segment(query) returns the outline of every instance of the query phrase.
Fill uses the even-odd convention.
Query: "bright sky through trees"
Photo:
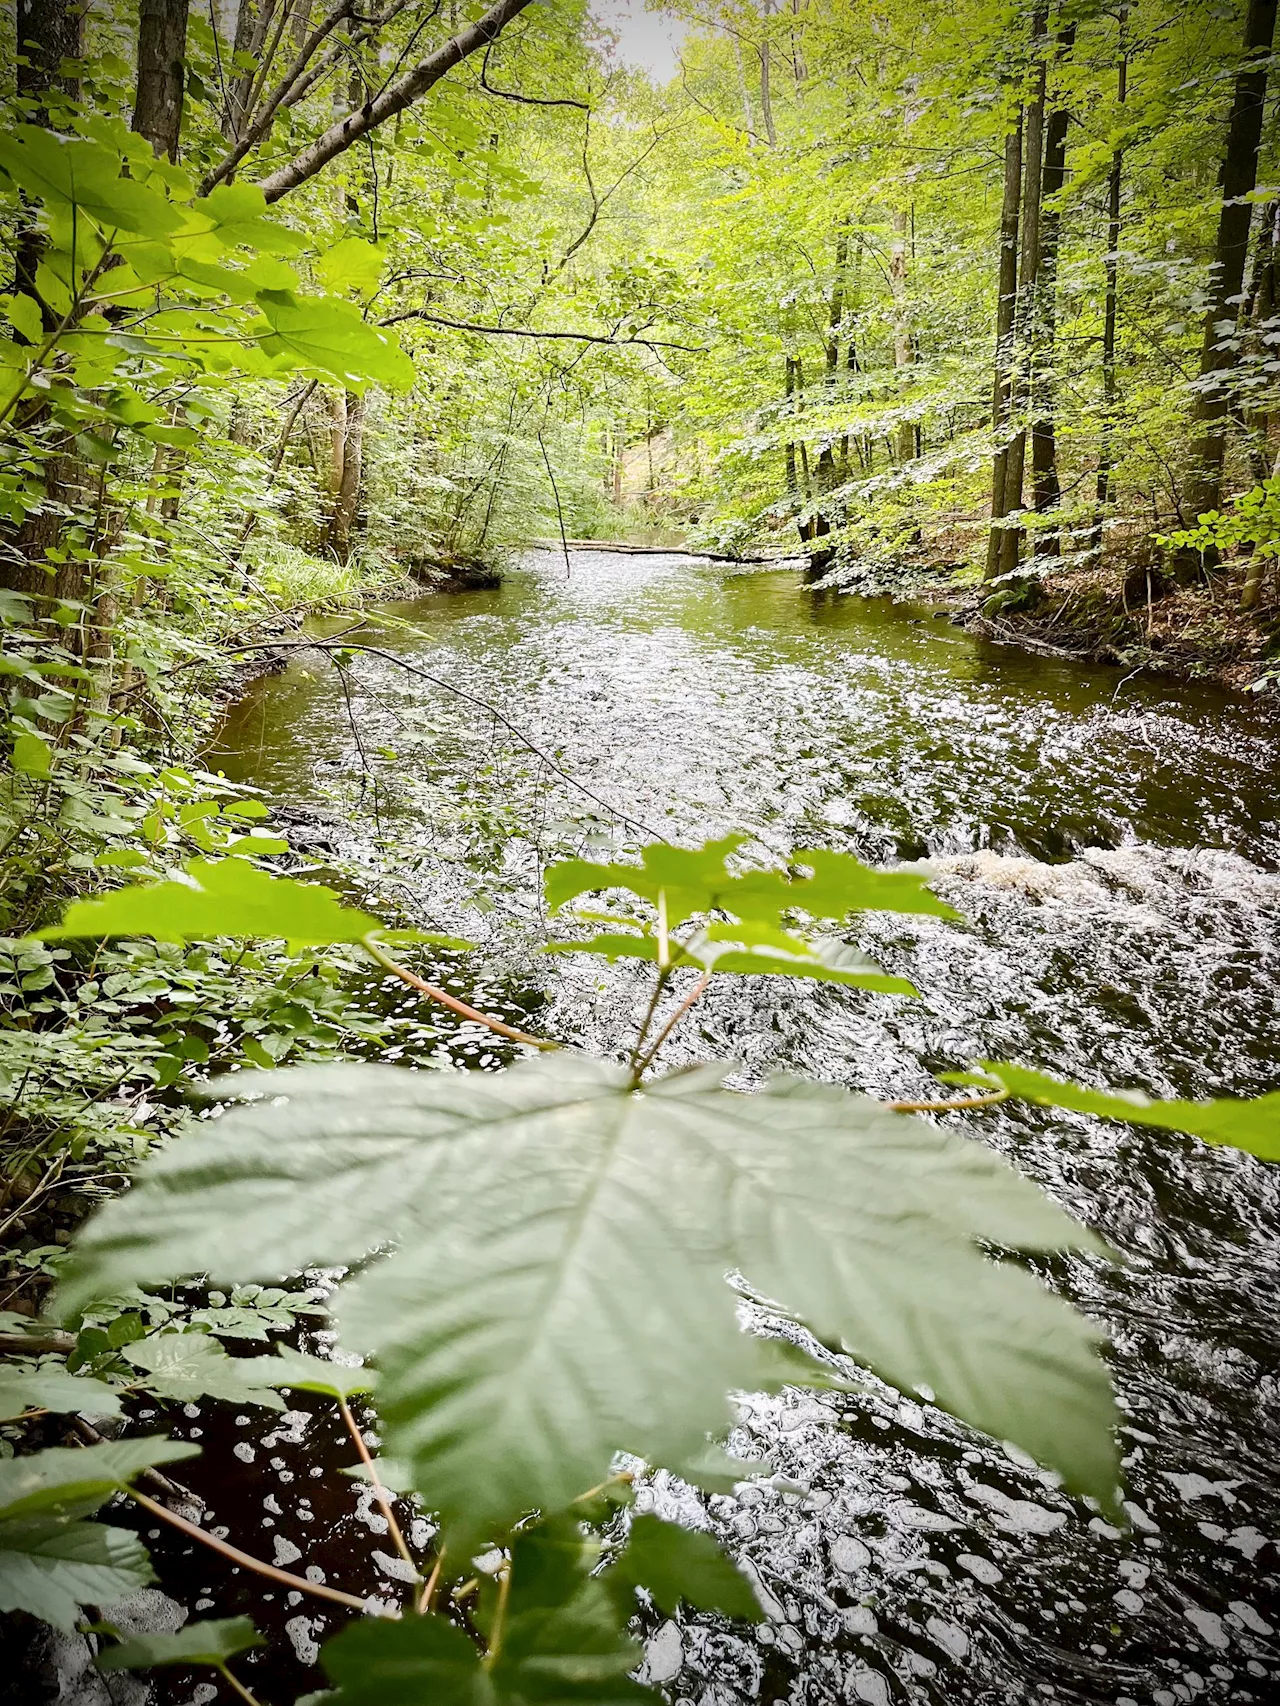
[[[647,8],[642,0],[593,0],[591,11],[597,20],[616,33],[619,39],[618,53],[624,63],[645,69],[658,84],[666,84],[677,72],[679,50],[688,28],[686,23],[663,10],[656,12]]]

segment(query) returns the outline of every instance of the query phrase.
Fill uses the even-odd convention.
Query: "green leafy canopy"
[[[413,1073],[390,1067],[307,1068],[216,1084],[216,1095],[265,1097],[197,1127],[142,1169],[131,1192],[107,1205],[82,1236],[61,1292],[67,1311],[94,1295],[195,1273],[264,1280],[311,1264],[350,1265],[383,1251],[335,1297],[344,1343],[379,1362],[379,1406],[389,1454],[404,1460],[452,1530],[471,1540],[502,1532],[527,1508],[560,1509],[599,1479],[618,1449],[663,1463],[690,1457],[728,1420],[726,1393],[756,1384],[762,1342],[740,1332],[725,1272],[734,1271],[899,1387],[929,1390],[944,1407],[1058,1468],[1070,1486],[1110,1502],[1117,1482],[1110,1389],[1088,1324],[1018,1267],[988,1260],[975,1240],[1027,1251],[1100,1246],[986,1147],[826,1085],[779,1078],[753,1096],[726,1091],[723,1068],[696,1068],[633,1090],[623,1069],[568,1051],[495,1073]]]

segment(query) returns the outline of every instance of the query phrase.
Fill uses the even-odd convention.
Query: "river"
[[[736,571],[686,557],[579,552],[533,557],[498,590],[425,597],[363,633],[436,680],[356,655],[343,682],[312,652],[247,690],[209,761],[303,816],[299,838],[364,859],[373,882],[410,896],[421,921],[486,943],[483,1002],[585,1046],[617,1050],[642,993],[637,968],[539,958],[541,865],[568,851],[625,851],[652,833],[689,843],[741,829],[773,855],[822,844],[881,861],[927,859],[964,922],[868,918],[853,936],[921,989],[918,1002],[826,986],[722,978],[670,1046],[669,1062],[733,1055],[749,1079],[784,1068],[889,1097],[936,1093],[933,1074],[985,1055],[1151,1093],[1256,1095],[1280,1086],[1275,1056],[1280,982],[1280,742],[1265,704],[1211,688],[1046,659],[974,638],[927,609],[807,592],[790,571]],[[997,1147],[1113,1243],[1124,1263],[1058,1262],[1046,1274],[1111,1331],[1133,1528],[1121,1534],[1055,1492],[1037,1470],[894,1394],[757,1397],[744,1403],[737,1445],[769,1454],[778,1478],[729,1497],[702,1496],[660,1474],[641,1496],[663,1512],[718,1531],[771,1597],[773,1617],[755,1633],[692,1614],[647,1622],[646,1675],[678,1702],[1085,1702],[1266,1701],[1280,1694],[1280,1360],[1280,1170],[1185,1139],[1018,1107],[950,1119]],[[303,1538],[346,1556],[377,1522],[343,1486]],[[465,1025],[404,1044],[484,1066],[507,1056]],[[321,1614],[290,1634],[302,1660],[329,1626]]]

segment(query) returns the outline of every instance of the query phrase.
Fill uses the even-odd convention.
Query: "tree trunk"
[[[844,295],[848,248],[848,234],[842,230],[836,237],[834,268],[829,302],[828,333],[825,348],[825,388],[832,401],[839,381],[840,333],[844,316]],[[839,478],[833,441],[828,441],[818,454],[817,481],[819,491],[828,491],[838,483]]]
[[[343,413],[345,428],[330,538],[332,549],[340,562],[346,563],[350,559],[352,536],[360,495],[363,460],[363,430],[365,410],[364,396],[348,393],[343,396]],[[335,471],[337,471],[337,451],[335,443]]]
[[[1024,416],[1028,392],[1029,356],[1035,340],[1038,308],[1038,280],[1040,257],[1040,213],[1044,152],[1044,122],[1048,71],[1042,54],[1048,12],[1041,8],[1032,17],[1033,38],[1039,58],[1035,97],[1027,111],[1021,229],[1021,255],[1011,380],[1011,416]],[[1027,431],[1024,418],[1008,444],[1004,497],[1006,517],[1022,512]],[[1021,527],[1006,527],[1002,532],[999,561],[1001,575],[1013,574],[1019,563],[1023,534]]]
[[[1032,414],[1031,429],[1033,505],[1038,514],[1055,509],[1062,497],[1057,464],[1055,392],[1056,362],[1056,287],[1062,216],[1053,199],[1063,190],[1066,180],[1066,145],[1070,116],[1065,106],[1054,106],[1046,122],[1040,222],[1040,253],[1038,286],[1039,312],[1032,352]],[[1058,557],[1061,547],[1056,529],[1037,535],[1037,555]],[[1073,48],[1076,26],[1070,23],[1059,32],[1058,60],[1066,58]]]
[[[225,133],[229,141],[238,141],[245,129],[250,102],[249,97],[254,84],[258,63],[262,54],[278,0],[240,0],[233,49],[233,55],[247,55],[254,60],[254,68],[236,72],[228,92]]]
[[[1122,229],[1123,150],[1117,149],[1113,154],[1108,180],[1108,216],[1102,368],[1103,421],[1096,482],[1096,515],[1087,546],[1090,560],[1101,560],[1105,516],[1111,500],[1112,471],[1114,466],[1118,395],[1117,350],[1119,251]],[[1122,109],[1126,103],[1128,59],[1122,35],[1120,59],[1117,72],[1117,103]]]
[[[1249,0],[1241,64],[1237,76],[1220,176],[1222,197],[1209,306],[1206,316],[1200,371],[1204,387],[1199,392],[1194,415],[1197,431],[1182,503],[1188,523],[1220,503],[1229,399],[1228,375],[1235,361],[1231,351],[1220,346],[1237,322],[1252,218],[1249,197],[1255,188],[1267,89],[1267,64],[1274,36],[1278,0]],[[1192,579],[1198,565],[1199,552],[1179,552],[1174,569],[1179,579]]]
[[[1011,401],[1011,387],[1017,295],[1018,248],[1023,142],[1023,111],[1019,108],[1014,126],[1006,137],[1001,218],[993,411],[993,434],[994,444],[991,509],[992,526],[989,533],[986,578],[994,578],[1000,571],[1002,529],[996,525],[1007,513],[1006,490],[1008,446],[1000,441],[1007,430]]]
[[[761,66],[760,79],[761,108],[767,141],[771,147],[776,147],[777,137],[772,108],[771,93],[771,56],[768,32],[768,20],[774,11],[774,0],[764,0],[762,12],[766,27],[759,49]]]
[[[906,299],[908,267],[908,244],[910,233],[910,212],[905,208],[898,208],[893,213],[893,235],[890,260],[890,283],[893,302],[893,346],[895,371],[899,374],[899,385],[905,384],[902,374],[912,365],[913,349]],[[902,419],[895,430],[895,452],[898,463],[903,465],[912,460],[915,453],[915,432],[911,420]]]
[[[44,493],[40,509],[12,528],[6,525],[0,534],[0,584],[9,590],[58,602],[80,598],[86,582],[83,564],[73,560],[47,569],[46,549],[56,544],[65,527],[69,505],[78,497],[79,463],[66,449],[70,439],[43,444],[39,452]],[[62,61],[83,59],[83,10],[76,0],[17,0],[16,42],[27,63],[17,65],[16,84],[18,96],[37,103],[28,122],[48,128],[49,116],[44,99],[53,89],[77,99],[80,84],[57,76]],[[13,293],[30,296],[39,303],[34,282],[46,241],[33,224],[27,224],[16,234]],[[21,431],[46,437],[51,428],[46,404],[27,405],[14,423]],[[56,331],[58,321],[46,307],[39,308],[45,333]]]
[[[140,0],[137,51],[137,86],[132,128],[150,142],[157,156],[176,161],[178,157],[185,85],[185,59],[189,0]]]

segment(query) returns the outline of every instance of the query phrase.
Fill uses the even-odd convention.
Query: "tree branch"
[[[489,43],[534,0],[498,0],[482,18],[469,25],[356,111],[334,124],[287,165],[266,177],[259,186],[270,205],[318,173],[328,162],[385,121],[409,107],[466,57]]]
[[[688,353],[705,353],[705,346],[688,346],[677,343],[640,337],[619,338],[613,335],[486,325],[459,321],[435,315],[424,309],[411,309],[391,316],[380,322],[384,327],[415,319],[443,327],[490,335],[500,335],[539,339],[562,340],[619,346],[638,345],[645,347],[671,349]]]
[[[493,45],[491,42],[486,50],[480,73],[480,87],[488,93],[497,97],[522,104],[545,107],[571,107],[588,113],[592,110],[587,103],[569,98],[558,99],[535,97],[498,89],[488,81],[488,68]]]

